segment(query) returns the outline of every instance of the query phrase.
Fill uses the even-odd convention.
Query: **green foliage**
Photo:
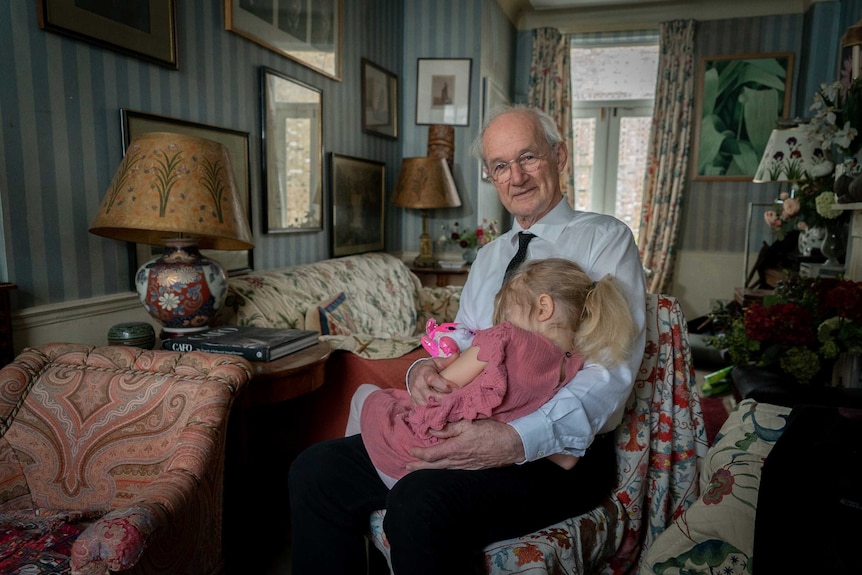
[[[715,61],[704,74],[701,126],[698,161],[698,174],[707,176],[730,175],[749,175],[754,173],[777,120],[783,113],[786,71],[778,58]]]

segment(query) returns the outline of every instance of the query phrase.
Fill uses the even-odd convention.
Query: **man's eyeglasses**
[[[548,154],[536,154],[528,152],[515,159],[505,162],[498,162],[486,169],[486,174],[495,182],[499,184],[505,184],[511,179],[512,173],[511,165],[516,162],[520,169],[524,172],[532,173],[538,170],[541,164],[541,160]]]

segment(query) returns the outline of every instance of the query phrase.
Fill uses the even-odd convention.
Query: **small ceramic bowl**
[[[152,349],[155,344],[155,331],[151,324],[144,322],[130,322],[115,325],[110,328],[107,335],[108,345],[116,345],[140,347],[144,349]]]

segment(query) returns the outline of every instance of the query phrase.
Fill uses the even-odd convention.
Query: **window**
[[[628,224],[637,238],[640,219],[641,206],[658,61],[658,45],[630,46],[573,46],[571,56],[573,139],[572,161],[575,189],[573,202],[576,209],[594,211],[613,215]]]

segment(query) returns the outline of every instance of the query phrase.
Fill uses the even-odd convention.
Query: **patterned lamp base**
[[[136,275],[136,287],[140,299],[150,315],[162,323],[166,336],[204,331],[224,301],[227,289],[227,276],[220,264],[201,255],[197,246],[197,238],[164,239],[165,249],[163,254],[141,266]]]

